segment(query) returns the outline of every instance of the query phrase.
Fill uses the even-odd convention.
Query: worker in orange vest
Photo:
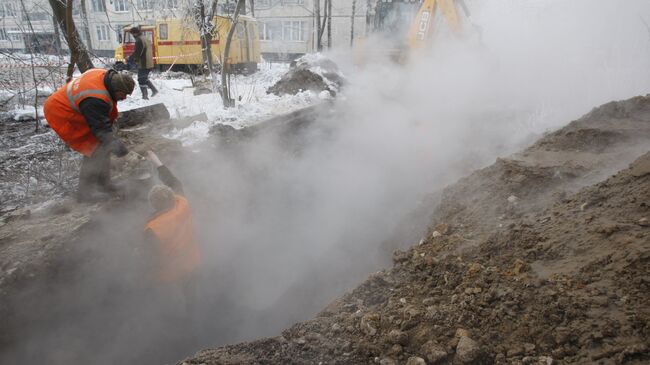
[[[51,95],[44,104],[44,115],[49,125],[69,147],[84,155],[80,171],[77,198],[81,201],[96,201],[105,199],[118,192],[117,187],[110,182],[110,153],[121,158],[129,152],[122,142],[113,135],[112,126],[118,115],[117,102],[124,99],[133,92],[135,84],[131,76],[111,70],[91,69],[66,84]]]
[[[196,272],[200,265],[200,251],[196,242],[190,207],[184,195],[182,184],[160,160],[153,151],[147,151],[147,157],[156,168],[160,179],[165,185],[154,185],[149,192],[149,200],[154,212],[145,227],[145,234],[150,247],[149,251],[154,253],[154,261],[153,268],[159,282],[181,287],[185,300],[186,310],[190,312],[195,300]]]

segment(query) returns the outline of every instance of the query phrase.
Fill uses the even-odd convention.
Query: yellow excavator
[[[461,37],[463,32],[462,24],[460,18],[458,8],[462,8],[466,16],[469,17],[469,12],[463,0],[424,0],[421,5],[413,21],[411,22],[407,36],[407,43],[410,49],[419,49],[428,46],[431,42],[433,23],[438,12],[444,21],[455,36]]]
[[[463,26],[465,18],[469,18],[470,14],[468,9],[463,0],[374,0],[370,5],[367,27],[368,33],[381,37],[381,50],[369,51],[369,45],[363,42],[360,46],[365,54],[362,58],[366,58],[373,54],[388,54],[394,60],[403,63],[413,51],[426,49],[432,45],[434,35],[441,31],[440,27],[446,27],[455,38],[463,39],[465,30]]]

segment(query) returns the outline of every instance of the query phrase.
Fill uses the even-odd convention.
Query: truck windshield
[[[123,37],[123,43],[134,43],[135,41],[131,33],[127,31],[125,31]]]

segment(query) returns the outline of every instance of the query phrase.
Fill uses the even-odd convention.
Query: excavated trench
[[[271,335],[291,324],[313,315],[339,293],[359,282],[366,274],[388,263],[395,244],[406,240],[390,234],[406,236],[408,242],[423,231],[426,219],[420,219],[420,233],[411,230],[418,223],[408,222],[409,229],[379,231],[370,237],[363,238],[364,230],[354,226],[346,229],[336,228],[340,237],[315,238],[320,226],[317,221],[323,213],[304,214],[313,209],[312,191],[301,190],[300,181],[290,181],[293,169],[302,162],[310,141],[317,139],[326,145],[336,132],[329,125],[329,117],[316,124],[317,116],[328,115],[332,105],[326,104],[295,112],[245,131],[214,129],[212,138],[192,152],[180,150],[178,145],[145,140],[147,129],[122,135],[127,143],[155,145],[157,152],[183,182],[192,207],[205,263],[198,282],[198,304],[192,313],[186,314],[177,292],[156,287],[147,269],[147,261],[142,254],[142,229],[150,213],[145,197],[148,184],[132,189],[130,198],[96,206],[80,205],[67,200],[42,211],[16,217],[0,228],[5,231],[2,242],[7,261],[2,268],[17,267],[2,279],[2,334],[0,338],[0,363],[38,363],[61,364],[82,363],[105,364],[123,363],[156,364],[173,362],[201,349]],[[309,247],[309,240],[337,242],[328,248]],[[386,243],[376,249],[369,243],[384,238]],[[342,268],[333,270],[332,261]],[[269,151],[279,144],[282,148]]]
[[[198,279],[198,304],[188,316],[176,291],[154,285],[141,247],[142,228],[149,214],[144,194],[145,184],[129,199],[99,206],[59,205],[41,213],[15,217],[0,227],[2,255],[2,333],[0,347],[0,363],[99,364],[129,363],[154,364],[173,362],[201,349],[275,335],[292,324],[309,318],[325,307],[317,319],[296,324],[281,337],[200,353],[196,363],[266,358],[267,363],[330,361],[364,363],[380,356],[407,358],[420,352],[416,339],[427,333],[445,342],[459,324],[443,322],[444,327],[428,328],[429,321],[403,322],[401,328],[409,336],[398,354],[391,353],[390,330],[403,297],[414,313],[425,313],[419,302],[437,303],[454,318],[469,318],[448,301],[452,292],[463,297],[475,292],[462,281],[463,263],[453,257],[460,252],[486,251],[471,260],[492,259],[488,266],[511,265],[508,245],[526,232],[530,212],[542,209],[585,186],[600,181],[648,148],[647,98],[638,98],[633,101],[602,107],[509,159],[502,159],[445,190],[433,220],[445,224],[435,228],[446,234],[448,223],[454,233],[438,242],[428,235],[421,249],[445,254],[444,264],[430,273],[438,279],[461,285],[428,290],[410,284],[423,268],[438,267],[435,261],[421,259],[418,247],[392,257],[397,267],[386,273],[377,274],[358,288],[326,307],[327,302],[359,283],[368,273],[389,265],[392,250],[418,241],[430,222],[436,198],[415,194],[394,196],[389,190],[370,193],[364,207],[362,183],[379,178],[369,170],[339,172],[341,180],[326,167],[337,148],[339,114],[327,108],[300,112],[246,132],[216,128],[211,139],[189,152],[175,144],[149,137],[153,125],[122,135],[129,144],[154,148],[183,182],[193,211],[205,263]],[[508,352],[480,337],[488,355]],[[502,226],[521,226],[510,239],[498,235]],[[530,288],[527,277],[517,288]],[[446,356],[453,358],[455,349],[449,348]],[[356,184],[337,186],[352,179]],[[549,259],[558,253],[548,249]],[[340,215],[341,206],[350,211]],[[517,353],[507,354],[517,361]]]

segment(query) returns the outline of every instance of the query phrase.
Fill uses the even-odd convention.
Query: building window
[[[165,10],[166,9],[176,9],[177,7],[177,0],[163,0]]]
[[[110,40],[109,31],[109,27],[106,25],[97,25],[96,28],[97,40],[100,41],[108,41]]]
[[[303,5],[304,1],[302,0],[282,0],[282,5]]]
[[[304,41],[304,21],[284,21],[282,28],[283,40],[287,41],[302,42]]]
[[[8,32],[11,39],[11,40],[16,41],[22,41],[22,33],[19,28],[11,28],[10,32]]]
[[[137,2],[137,6],[139,10],[151,11],[154,7],[154,0],[138,0]]]
[[[45,12],[33,11],[28,14],[21,12],[22,15],[21,18],[23,21],[27,21],[29,19],[30,21],[43,20],[52,20],[52,15]]]
[[[271,1],[269,0],[258,0],[254,2],[255,8],[265,9],[270,7],[271,5]]]
[[[260,22],[260,40],[265,41],[282,40],[282,27],[280,22],[276,21],[272,21],[268,22]]]
[[[4,4],[0,4],[0,17],[14,17],[16,16],[15,5],[14,3],[10,2]]]
[[[6,30],[4,28],[0,28],[0,41],[8,41],[9,39]]]
[[[103,0],[92,0],[91,5],[92,11],[95,12],[106,12],[105,1]]]
[[[128,0],[114,0],[113,5],[114,3],[114,8],[115,12],[126,12],[129,10],[128,5]]]
[[[168,39],[168,25],[165,23],[159,25],[159,37],[161,40],[165,40]]]

